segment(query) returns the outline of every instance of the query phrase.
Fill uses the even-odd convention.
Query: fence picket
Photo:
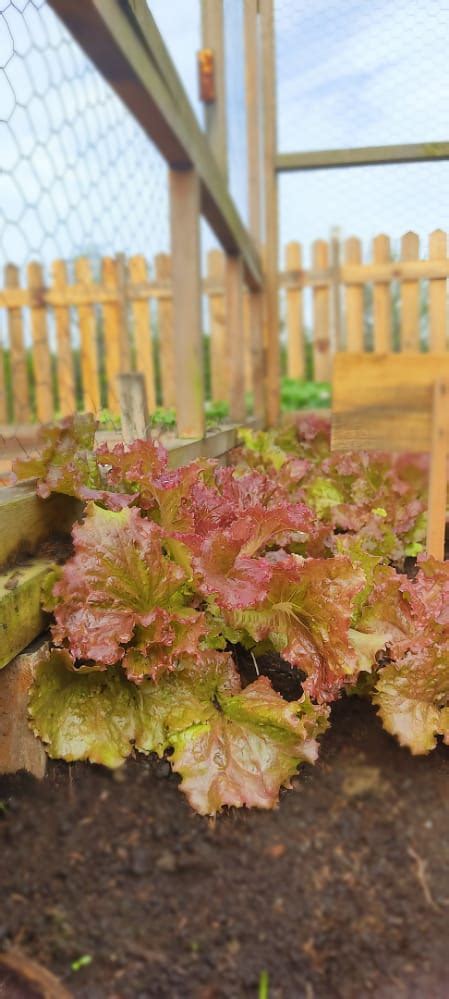
[[[356,352],[363,351],[364,343],[364,294],[363,285],[347,283],[345,290],[346,334],[346,348],[348,352]],[[345,242],[345,262],[349,265],[362,265],[362,252],[360,239],[351,236]]]
[[[57,384],[59,399],[59,409],[62,416],[66,416],[74,412],[76,407],[74,369],[70,330],[70,307],[57,305],[54,309],[56,332],[57,353],[56,357],[57,371]],[[52,265],[53,287],[56,292],[60,292],[62,297],[67,288],[67,270],[64,260],[55,260]]]
[[[318,284],[313,287],[313,343],[314,377],[316,381],[330,381],[331,373],[330,330],[330,294],[329,283],[323,279],[323,283]],[[323,240],[316,240],[313,245],[313,266],[319,271],[324,271],[328,268],[329,260],[328,243]]]
[[[108,408],[115,414],[120,412],[119,392],[117,379],[119,374],[130,372],[130,364],[127,327],[125,312],[122,267],[123,262],[111,257],[104,257],[102,263],[102,277],[104,285],[111,291],[115,293],[116,300],[103,304],[106,379],[107,385]]]
[[[78,312],[80,336],[81,371],[83,394],[83,406],[85,410],[96,412],[100,409],[100,398],[97,341],[97,324],[96,311],[93,305],[78,305]],[[86,257],[79,257],[75,263],[75,274],[77,282],[87,291],[92,292],[93,281],[90,262]],[[109,351],[109,342],[107,341],[107,346],[106,357]]]
[[[305,374],[305,369],[302,289],[295,281],[294,272],[290,278],[286,290],[287,351],[287,373],[290,378],[303,378]],[[291,242],[286,246],[285,259],[286,268],[289,273],[301,270],[302,258],[302,248],[298,242]]]
[[[374,282],[373,287],[374,352],[379,353],[391,352],[392,347],[392,334],[391,311],[392,307],[390,281],[384,282]],[[380,234],[373,239],[372,248],[374,264],[385,264],[391,259],[390,238],[386,235]]]
[[[156,404],[155,379],[153,354],[152,337],[148,300],[133,297],[131,290],[130,297],[130,304],[133,323],[134,340],[137,372],[143,375],[145,384],[147,403],[150,414],[154,411]],[[146,259],[141,255],[135,255],[128,260],[130,282],[132,286],[144,283],[148,280],[148,272]]]
[[[18,423],[26,423],[30,418],[30,410],[26,352],[24,343],[22,311],[20,307],[7,309],[7,321],[10,355],[11,379],[13,390],[13,420]],[[19,288],[20,284],[18,266],[11,264],[6,264],[4,272],[5,288]],[[2,362],[0,369],[0,377],[3,381],[0,387],[0,421],[7,421],[7,410],[6,387],[4,383],[4,370]]]
[[[432,278],[429,282],[429,350],[437,352],[444,352],[447,346],[446,331],[447,278]],[[447,259],[447,234],[439,229],[431,233],[429,239],[429,259]]]
[[[51,361],[48,338],[47,319],[47,311],[45,306],[42,302],[42,291],[44,283],[42,266],[37,262],[33,261],[28,266],[27,271],[30,300],[31,329],[33,345],[33,367],[35,384],[36,414],[39,421],[44,423],[50,421],[54,415],[52,384]]]
[[[253,389],[252,354],[251,306],[250,303],[250,296],[246,287],[243,292],[243,327],[244,349],[244,372],[245,392],[251,393]]]
[[[165,407],[175,407],[176,402],[175,383],[175,357],[173,311],[173,302],[171,292],[172,266],[171,255],[164,253],[155,256],[155,272],[157,281],[168,285],[166,297],[158,297],[157,302],[157,316],[159,336],[159,349],[161,384],[162,402]]]
[[[401,351],[406,352],[419,351],[419,305],[420,287],[418,279],[401,281]],[[401,261],[415,261],[419,259],[419,236],[413,232],[409,232],[402,236],[401,245]]]

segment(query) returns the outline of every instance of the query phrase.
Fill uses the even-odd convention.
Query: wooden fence
[[[70,282],[64,261],[53,262],[50,282],[46,284],[42,265],[32,262],[27,269],[27,286],[22,288],[18,268],[10,263],[5,269],[4,289],[0,291],[0,307],[6,310],[7,339],[0,369],[0,422],[26,423],[34,416],[44,422],[73,411],[80,400],[84,408],[98,411],[102,403],[113,413],[118,413],[117,374],[135,369],[144,373],[150,411],[156,406],[156,369],[159,373],[159,391],[163,406],[175,406],[174,342],[171,267],[170,255],[158,254],[150,271],[143,256],[104,258],[96,277],[87,258],[77,259]],[[428,259],[419,259],[419,237],[411,231],[402,237],[400,259],[392,259],[389,237],[380,234],[373,241],[371,263],[363,262],[361,241],[353,236],[342,243],[335,237],[329,241],[317,240],[311,248],[311,266],[304,269],[302,245],[293,241],[285,249],[285,268],[279,276],[286,330],[286,371],[291,378],[303,378],[307,370],[307,354],[312,354],[315,380],[329,381],[334,350],[412,351],[421,349],[446,351],[448,330],[447,285],[449,270],[446,233],[438,229],[430,235]],[[202,291],[206,298],[205,330],[210,336],[210,374],[212,399],[229,400],[231,388],[229,329],[226,321],[225,258],[221,251],[210,251]],[[243,293],[244,374],[246,391],[252,391],[254,366],[249,295]]]

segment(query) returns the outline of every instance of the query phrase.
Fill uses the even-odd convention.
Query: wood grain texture
[[[260,0],[259,7],[261,23],[262,51],[263,150],[264,200],[265,231],[264,240],[264,273],[265,277],[264,318],[264,340],[266,352],[266,413],[268,425],[275,426],[278,422],[280,410],[280,352],[279,327],[278,258],[278,189],[275,165],[277,128],[276,123],[276,82],[274,36],[274,19],[273,0]]]
[[[228,347],[228,329],[226,319],[225,275],[225,255],[219,250],[210,250],[207,255],[207,273],[211,286],[207,294],[208,304],[211,362],[211,376],[212,398],[216,401],[229,401],[230,383],[230,353]]]
[[[246,413],[245,395],[243,304],[243,265],[240,256],[227,256],[226,261],[226,311],[227,337],[230,353],[230,416],[233,421],[239,422],[244,421]]]
[[[0,489],[0,570],[6,563],[10,564],[15,556],[33,554],[41,543],[53,537],[64,536],[70,533],[71,527],[81,509],[81,505],[77,500],[54,493],[48,499],[42,500],[36,495],[35,482],[30,480],[19,483],[14,486]]]
[[[444,560],[445,533],[447,495],[447,466],[449,435],[449,378],[438,378],[434,384],[432,394],[432,421],[428,510],[427,543],[427,554],[431,555],[440,560]]]
[[[347,283],[345,290],[346,338],[346,349],[351,352],[363,350],[364,336],[364,316],[363,287],[357,284]],[[345,264],[361,266],[362,262],[362,251],[360,239],[352,236],[345,241]]]
[[[449,377],[449,354],[396,354],[384,355],[339,353],[334,357],[333,378],[332,446],[335,450],[374,450],[422,452],[430,450],[431,440],[433,385],[438,378]]]
[[[152,337],[150,320],[149,301],[130,299],[130,306],[133,328],[136,363],[137,372],[142,373],[144,378],[149,411],[153,413],[156,403],[155,380]],[[130,282],[137,284],[147,280],[147,263],[143,255],[135,255],[128,260]]]
[[[108,407],[113,413],[118,414],[120,410],[118,385],[117,380],[119,374],[124,374],[130,372],[130,345],[128,333],[127,314],[125,299],[125,282],[126,278],[124,263],[121,258],[105,257],[102,262],[102,277],[104,285],[115,293],[115,301],[103,305],[105,360],[108,401]]]

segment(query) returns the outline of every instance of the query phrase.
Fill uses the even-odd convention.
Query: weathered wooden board
[[[17,555],[32,555],[42,542],[52,537],[69,534],[71,527],[81,508],[81,504],[76,500],[65,496],[54,494],[44,501],[36,495],[34,479],[6,488],[0,489],[0,569]]]
[[[42,632],[48,619],[41,606],[41,586],[51,565],[49,559],[34,559],[24,566],[20,566],[0,575],[0,669],[7,665],[12,659],[26,648],[36,636]]]
[[[433,387],[438,378],[449,378],[449,354],[348,354],[340,353],[334,357],[333,379],[332,447],[337,450],[376,450],[421,452],[430,450],[432,441],[432,411]]]

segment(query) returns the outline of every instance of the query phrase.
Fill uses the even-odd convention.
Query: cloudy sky
[[[166,170],[162,160],[45,4],[45,0],[0,0],[0,264],[9,259],[21,264],[33,256],[48,263],[57,256],[70,257],[83,251],[99,256],[117,251],[154,253],[168,249],[168,210]],[[275,0],[277,49],[279,149],[283,151],[448,139],[449,75],[449,0]],[[371,237],[382,230],[396,239],[410,227],[419,231],[424,249],[428,232],[439,226],[449,230],[448,188],[449,164],[439,163],[313,172],[283,176],[280,183],[281,241],[301,239],[306,249],[316,237],[326,237],[332,225],[363,238],[366,253]],[[246,174],[242,0],[225,0],[226,54],[231,189],[246,220]],[[200,45],[199,0],[148,0],[200,120],[203,111],[197,100],[196,53]],[[210,245],[210,234],[203,228],[205,244]]]

